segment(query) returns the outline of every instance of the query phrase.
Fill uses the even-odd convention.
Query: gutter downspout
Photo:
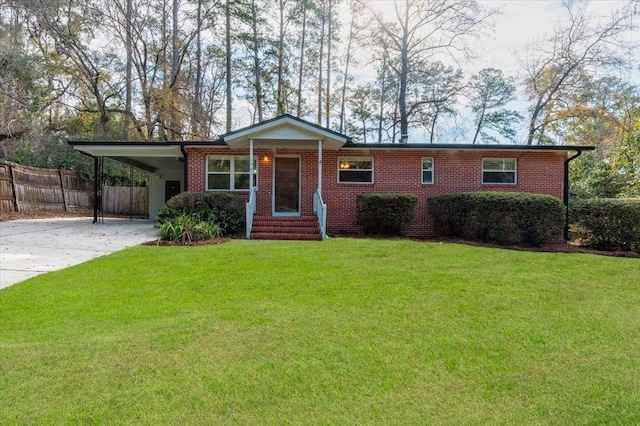
[[[582,155],[582,150],[577,148],[576,154],[564,161],[564,182],[563,201],[565,205],[565,214],[564,237],[565,241],[569,241],[569,163]]]
[[[183,192],[189,191],[188,190],[188,158],[187,153],[185,149],[184,143],[180,144],[180,150],[183,156],[183,182],[184,180],[183,187]]]

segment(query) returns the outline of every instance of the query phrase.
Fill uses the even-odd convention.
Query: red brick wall
[[[562,152],[547,151],[531,152],[507,151],[496,151],[413,150],[404,148],[396,150],[359,149],[335,151],[323,150],[323,198],[327,206],[327,231],[329,235],[361,233],[361,228],[355,224],[356,212],[356,198],[358,194],[376,192],[393,192],[412,193],[418,196],[416,218],[407,231],[408,237],[423,238],[435,235],[431,218],[427,213],[426,200],[428,196],[459,192],[491,190],[496,191],[513,191],[546,194],[562,199],[563,191],[563,163],[567,156]],[[258,214],[271,215],[273,164],[273,156],[297,156],[301,158],[302,174],[301,206],[303,215],[312,214],[312,197],[317,187],[317,150],[254,149],[254,153],[258,158],[258,195],[257,204]],[[338,184],[338,157],[372,157],[374,162],[374,184]],[[189,190],[202,192],[205,188],[206,155],[248,155],[248,150],[233,151],[227,148],[188,149],[188,166]],[[482,185],[482,158],[517,158],[517,185]],[[422,171],[421,166],[423,157],[432,157],[434,161],[434,184],[421,184]]]

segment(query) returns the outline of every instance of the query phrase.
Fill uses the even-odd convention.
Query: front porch
[[[348,137],[311,124],[290,116],[283,116],[223,136],[222,139],[231,150],[237,152],[247,152],[249,160],[249,198],[246,208],[247,221],[246,238],[293,239],[326,239],[326,206],[322,199],[323,177],[323,151],[328,150],[336,151],[349,141]]]

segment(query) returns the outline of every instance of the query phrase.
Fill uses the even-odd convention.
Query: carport
[[[165,203],[172,196],[184,191],[187,187],[186,154],[183,142],[106,142],[68,141],[69,145],[78,151],[94,159],[94,222],[98,221],[99,213],[101,213],[102,181],[104,160],[108,159],[150,173],[149,188],[149,218],[152,219],[156,217],[158,211]]]

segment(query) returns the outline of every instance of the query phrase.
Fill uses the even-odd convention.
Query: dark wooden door
[[[300,202],[299,198],[300,186],[300,162],[299,158],[276,157],[274,160],[274,213],[290,213],[294,214],[300,212]]]
[[[171,180],[167,180],[166,182],[165,180],[165,203],[172,197],[179,194],[180,192],[180,188],[181,186],[180,181]]]

